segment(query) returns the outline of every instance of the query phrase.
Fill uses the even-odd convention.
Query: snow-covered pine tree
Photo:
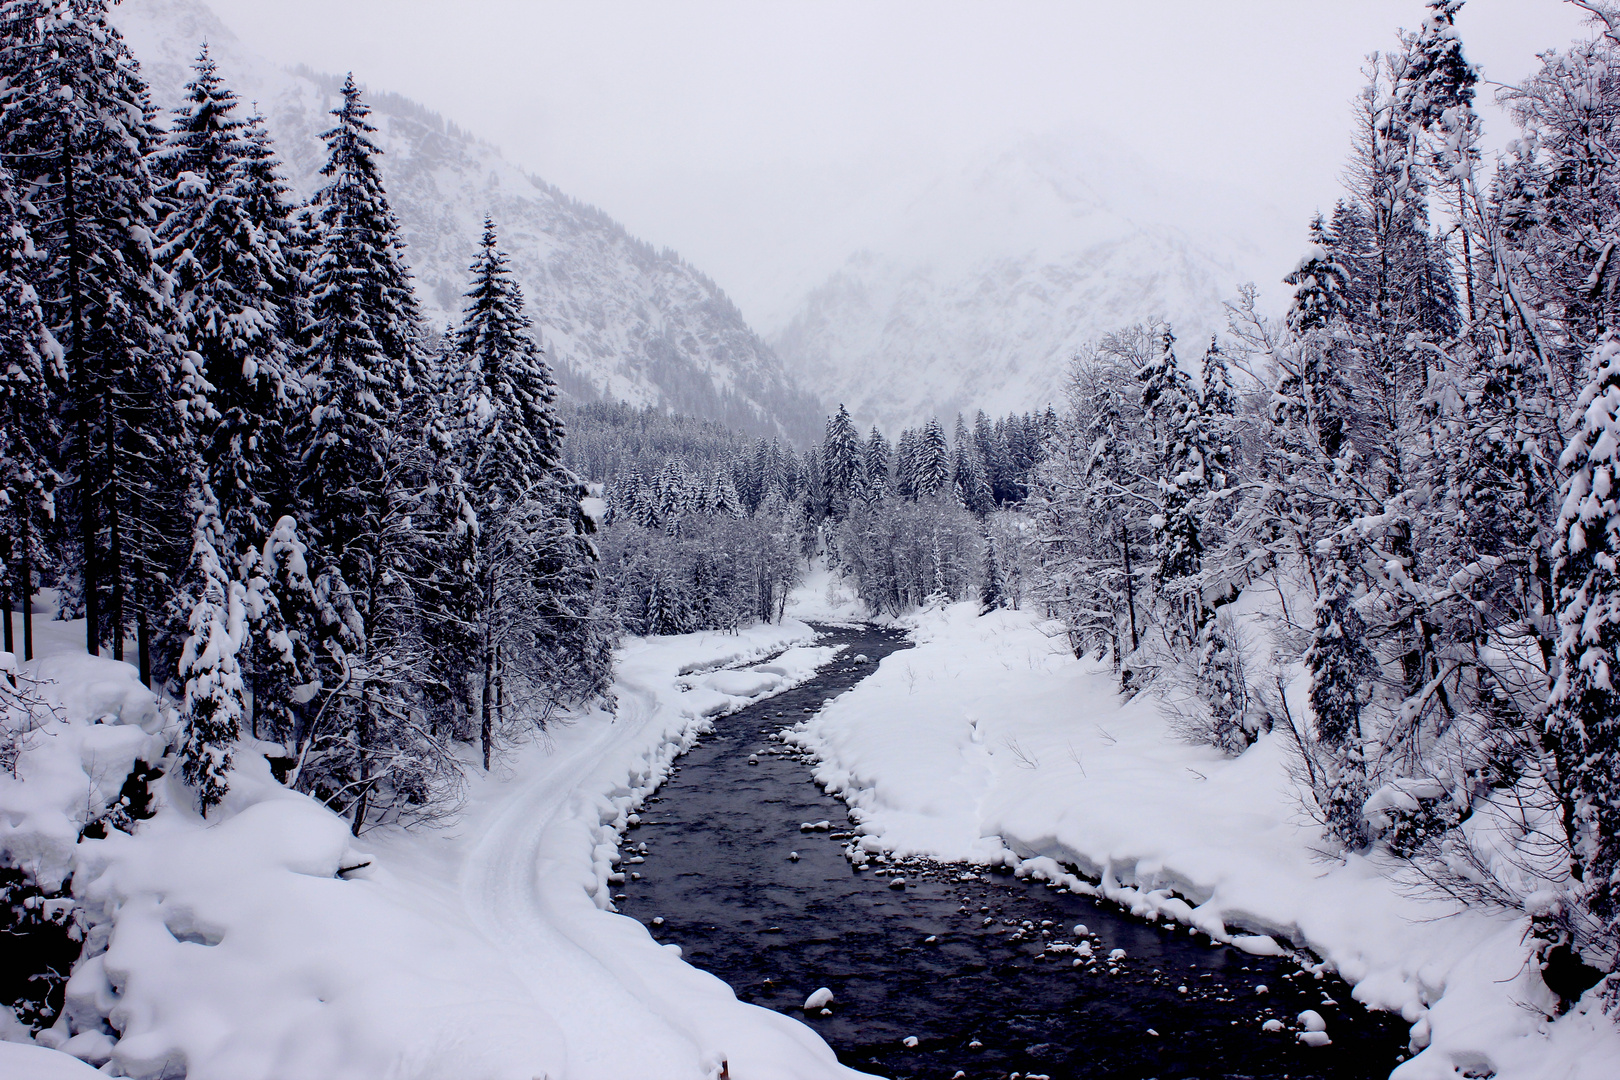
[[[653,578],[646,596],[644,622],[645,632],[650,635],[668,635],[680,633],[682,629],[680,614],[672,586],[664,573],[656,573]]]
[[[1165,327],[1157,355],[1140,370],[1143,409],[1158,421],[1160,435],[1158,484],[1161,509],[1154,519],[1159,555],[1158,584],[1176,613],[1168,622],[1173,631],[1192,641],[1205,617],[1198,577],[1202,568],[1201,500],[1208,488],[1207,462],[1212,455],[1206,418],[1191,380],[1178,366],[1173,349],[1174,335]]]
[[[427,441],[427,481],[420,517],[420,534],[414,560],[416,613],[421,624],[427,658],[422,688],[433,732],[455,738],[470,738],[473,689],[479,669],[479,635],[475,617],[480,608],[477,578],[479,516],[467,474],[478,460],[478,440],[492,410],[478,364],[455,348],[454,331],[448,329],[441,340],[441,355],[438,365],[440,388],[434,404],[434,424]]]
[[[253,734],[283,744],[289,755],[297,755],[307,742],[307,725],[320,706],[311,704],[315,697],[319,668],[315,651],[329,640],[323,631],[305,545],[294,517],[285,514],[277,521],[264,542],[247,584],[250,619],[254,620],[253,649]]]
[[[1140,512],[1133,512],[1132,493],[1142,486],[1146,454],[1126,417],[1127,404],[1121,388],[1103,381],[1094,391],[1090,417],[1080,449],[1084,456],[1079,464],[1082,471],[1079,504],[1070,509],[1074,519],[1065,530],[1081,554],[1094,556],[1097,565],[1070,584],[1082,587],[1089,598],[1100,601],[1086,619],[1089,624],[1100,621],[1095,631],[1082,631],[1087,646],[1103,646],[1105,633],[1118,668],[1127,640],[1133,653],[1140,645],[1138,576],[1141,564],[1139,554],[1133,566],[1133,548],[1142,549],[1135,536],[1141,527]]]
[[[1238,624],[1228,608],[1222,608],[1216,616],[1208,621],[1201,632],[1198,651],[1197,690],[1210,714],[1206,737],[1210,743],[1229,755],[1237,756],[1254,742],[1262,729],[1255,711],[1251,709],[1245,662]]]
[[[688,510],[684,474],[680,465],[672,458],[667,458],[650,486],[657,523],[667,529],[678,528],[678,523]]]
[[[769,445],[762,437],[755,442],[747,459],[737,486],[745,506],[750,513],[757,512],[769,491],[775,478]]]
[[[646,481],[638,471],[632,474],[627,483],[629,487],[628,504],[630,519],[643,528],[656,528],[660,526],[659,508],[655,490]]]
[[[235,744],[240,738],[247,709],[246,694],[237,658],[248,631],[246,585],[228,566],[220,551],[227,541],[220,510],[206,486],[200,487],[194,506],[196,517],[192,555],[171,602],[174,620],[188,627],[177,670],[185,686],[181,711],[184,730],[179,756],[183,780],[196,791],[199,808],[205,816],[227,794]]]
[[[956,418],[954,443],[951,462],[952,481],[958,499],[967,510],[981,517],[994,508],[993,491],[984,461],[980,453],[978,443],[970,432],[961,413]]]
[[[272,148],[262,129],[254,133],[235,113],[239,104],[205,47],[198,57],[167,136],[155,159],[162,182],[158,193],[169,209],[158,231],[157,256],[169,272],[185,346],[202,357],[214,416],[200,433],[209,484],[219,501],[232,556],[258,546],[271,528],[277,476],[291,469],[280,425],[295,384],[289,334],[301,318],[302,297],[297,268],[289,264],[285,241],[291,228]]]
[[[206,410],[201,378],[172,345],[174,314],[150,241],[158,207],[147,162],[158,138],[144,80],[123,38],[108,20],[106,0],[9,0],[0,7],[0,81],[8,87],[8,104],[0,118],[0,161],[11,169],[35,212],[32,236],[50,265],[35,278],[46,323],[63,350],[66,384],[57,386],[66,437],[58,472],[75,480],[62,491],[73,525],[65,586],[84,603],[89,652],[110,640],[115,658],[123,658],[125,629],[134,624],[142,678],[151,679],[151,619],[164,608],[168,581],[190,549],[185,498],[195,466],[188,419]]]
[[[303,499],[316,540],[354,584],[371,574],[378,554],[360,543],[362,537],[378,535],[377,521],[389,496],[377,445],[391,436],[400,411],[399,392],[406,375],[406,355],[416,345],[419,317],[396,221],[384,191],[367,120],[370,111],[351,75],[343,84],[343,104],[332,112],[338,123],[324,134],[329,158],[321,173],[329,179],[312,201],[320,241],[312,272],[311,297],[312,338],[307,353],[314,386],[303,433]]]
[[[1002,558],[994,534],[987,528],[984,535],[984,558],[983,583],[981,589],[981,615],[1010,605],[1006,566]]]
[[[563,430],[555,409],[557,388],[524,309],[522,291],[512,276],[504,253],[499,250],[496,223],[486,218],[478,255],[470,269],[473,279],[458,334],[458,349],[477,363],[492,403],[502,418],[490,431],[488,448],[503,461],[488,475],[494,488],[510,498],[529,490],[549,477],[559,462]]]
[[[918,435],[914,444],[914,482],[916,497],[921,498],[934,496],[945,490],[952,481],[950,447],[943,427],[937,418],[931,418]]]
[[[1327,325],[1349,305],[1349,270],[1338,260],[1325,218],[1319,212],[1309,225],[1311,246],[1294,271],[1284,277],[1284,283],[1296,286],[1288,317],[1289,326],[1297,333],[1304,334]]]
[[[1314,633],[1304,659],[1311,676],[1310,702],[1315,718],[1314,742],[1310,748],[1308,764],[1316,804],[1330,833],[1349,848],[1358,849],[1366,845],[1369,831],[1363,810],[1368,794],[1361,714],[1377,664],[1364,639],[1365,625],[1341,579],[1329,585],[1316,602]]]
[[[401,391],[409,389],[420,344],[420,318],[403,257],[403,243],[376,164],[367,108],[352,77],[345,80],[335,126],[323,134],[329,157],[321,173],[329,179],[311,203],[319,243],[311,270],[310,342],[305,354],[309,392],[297,434],[302,464],[299,500],[317,558],[316,591],[335,612],[351,609],[360,626],[325,619],[322,626],[336,630],[339,623],[356,639],[342,652],[345,671],[325,670],[325,686],[347,685],[337,716],[343,740],[333,745],[328,777],[305,776],[312,783],[332,783],[341,804],[352,808],[354,829],[363,827],[373,796],[385,793],[396,765],[414,768],[421,758],[397,754],[398,742],[416,739],[408,720],[414,681],[407,675],[420,665],[417,625],[408,572],[418,540],[412,518],[422,492],[422,442],[404,427]],[[338,654],[325,647],[316,651],[328,669]]]
[[[458,349],[476,368],[487,406],[466,445],[464,477],[477,522],[473,530],[476,589],[472,622],[479,636],[482,669],[481,742],[486,770],[492,755],[497,682],[511,677],[526,683],[534,709],[587,698],[605,690],[611,635],[592,608],[595,557],[578,507],[584,488],[560,465],[563,426],[555,411],[556,385],[533,336],[520,288],[512,277],[492,220],[486,220],[479,253],[470,269],[472,281],[457,338]],[[686,476],[670,462],[661,477],[672,511],[678,489],[683,511],[702,494],[686,491]],[[720,493],[728,514],[742,511],[728,476]]]
[[[839,520],[847,513],[851,503],[864,497],[866,483],[864,455],[860,437],[846,408],[840,404],[837,414],[828,419],[822,453],[822,464],[824,472],[824,487],[830,516]]]
[[[3,651],[33,659],[33,632],[31,602],[41,565],[48,565],[57,476],[51,464],[51,446],[61,438],[46,385],[48,369],[59,386],[64,380],[61,351],[46,330],[36,291],[30,283],[38,259],[8,171],[0,166],[0,610],[5,611]],[[10,614],[15,605],[22,613],[22,644],[18,649]]]
[[[885,498],[889,489],[892,451],[888,442],[880,430],[874,425],[866,442],[864,463],[867,482],[867,496],[870,502],[879,502]]]
[[[1572,901],[1592,920],[1574,919],[1575,947],[1594,958],[1613,957],[1620,946],[1620,696],[1613,677],[1620,667],[1620,501],[1612,480],[1620,471],[1620,337],[1611,331],[1594,352],[1589,378],[1577,404],[1578,422],[1560,463],[1568,470],[1553,555],[1557,590],[1558,662],[1546,720],[1547,740],[1558,766],[1557,788],[1571,852]]]
[[[289,231],[288,212],[276,184],[273,154],[266,139],[253,139],[235,112],[239,103],[204,47],[156,162],[160,178],[159,195],[169,209],[158,230],[157,257],[170,274],[181,339],[208,379],[209,412],[196,424],[205,485],[217,500],[223,536],[217,553],[237,579],[248,580],[283,503],[297,464],[286,444],[284,420],[290,419],[291,398],[297,387],[290,336],[300,321],[303,304],[299,271],[289,264],[283,242]],[[281,675],[266,673],[263,687],[257,669],[281,664],[284,650],[268,645],[281,631],[277,606],[266,603],[255,614],[255,637],[238,658],[255,707],[284,713],[292,703],[271,700],[267,687],[286,684]],[[174,629],[183,636],[185,622]]]
[[[975,414],[973,429],[973,442],[983,466],[985,479],[990,488],[991,501],[997,504],[1014,500],[1015,496],[1011,492],[1012,481],[1005,442],[998,430],[982,409]]]
[[[729,469],[718,469],[711,482],[710,493],[711,513],[717,516],[739,519],[745,517],[747,512],[737,491]]]
[[[902,499],[910,501],[917,497],[917,437],[915,432],[909,428],[903,430],[898,440],[895,455],[895,474],[894,483],[895,493]]]

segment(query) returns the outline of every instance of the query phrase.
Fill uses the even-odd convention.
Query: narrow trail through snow
[[[837,660],[800,687],[716,721],[715,732],[691,749],[624,839],[626,883],[615,899],[661,941],[680,945],[687,960],[727,981],[742,999],[803,1019],[821,1033],[848,1066],[896,1077],[1088,1077],[1221,1077],[1362,1078],[1386,1075],[1398,1061],[1408,1033],[1400,1017],[1364,1012],[1338,979],[1315,977],[1287,959],[1259,958],[1123,914],[1106,904],[971,867],[877,860],[856,871],[843,853],[854,834],[843,806],[817,789],[802,758],[771,737],[865,677],[881,657],[907,645],[899,633],[872,627],[823,627],[822,643],[846,646]],[[1307,1008],[1330,1023],[1331,1046],[1302,1046],[1288,1029]],[[809,993],[825,985],[835,996],[827,1014],[801,1010]]]
[[[622,1074],[656,1075],[656,1064],[692,1057],[695,1050],[677,1029],[644,1015],[647,1003],[627,993],[617,978],[579,979],[562,986],[550,975],[560,964],[568,968],[602,965],[603,961],[565,933],[567,911],[558,911],[548,894],[572,862],[566,849],[557,850],[554,822],[570,820],[562,812],[595,767],[612,758],[618,742],[635,737],[635,727],[647,719],[653,707],[650,694],[622,702],[613,737],[600,741],[582,755],[553,757],[542,771],[526,778],[521,791],[487,824],[465,862],[460,892],[472,923],[497,947],[547,1015],[556,1019],[560,1031],[548,1043],[568,1049],[568,1059],[560,1064],[559,1075],[611,1075],[619,1069],[632,1070]],[[605,1016],[619,1016],[641,1028],[635,1044],[571,1041],[563,1033],[585,1030]]]

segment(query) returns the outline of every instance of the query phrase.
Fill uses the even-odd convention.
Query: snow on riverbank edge
[[[492,776],[473,779],[464,811],[450,827],[428,833],[375,828],[354,841],[342,819],[274,782],[255,745],[243,745],[229,800],[204,822],[172,775],[157,783],[158,813],[129,834],[75,843],[89,784],[92,805],[112,755],[152,755],[159,714],[127,665],[74,653],[74,624],[54,624],[35,671],[55,678],[41,689],[61,711],[33,734],[18,780],[0,776],[8,843],[42,866],[72,872],[74,893],[89,915],[92,946],[70,980],[64,1020],[38,1040],[127,1076],[187,1075],[192,1080],[256,1080],[276,1077],[615,1080],[623,1076],[710,1080],[726,1065],[737,1080],[801,1080],[853,1076],[808,1025],[738,1001],[725,983],[684,963],[635,921],[611,913],[619,830],[713,718],[804,682],[838,650],[814,646],[809,626],[792,620],[737,633],[626,640],[619,656],[616,717],[599,711],[573,718],[507,756]],[[0,1025],[0,1038],[27,1038],[16,1025]],[[19,1056],[1,1049],[0,1074]]]
[[[1324,857],[1317,829],[1301,819],[1282,739],[1268,735],[1236,760],[1179,740],[1153,698],[1122,702],[1107,667],[1073,659],[1063,636],[1048,637],[1030,613],[1000,611],[981,617],[972,603],[924,611],[905,620],[918,647],[886,657],[877,672],[786,736],[817,757],[816,781],[850,805],[861,849],[1009,867],[1117,903],[1140,917],[1173,919],[1252,952],[1280,951],[1280,943],[1309,950],[1354,986],[1357,1001],[1400,1014],[1412,1025],[1413,1057],[1394,1072],[1402,1080],[1493,1074],[1499,1079],[1602,1080],[1620,1063],[1620,1034],[1588,1004],[1551,1023],[1551,997],[1527,966],[1523,919],[1419,898],[1371,859]]]

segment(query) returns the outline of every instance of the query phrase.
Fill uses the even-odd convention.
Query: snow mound
[[[758,697],[782,685],[782,677],[776,674],[758,671],[725,671],[709,676],[703,684],[710,689],[727,696],[751,699]]]
[[[0,1041],[0,1076],[17,1080],[99,1080],[106,1075],[68,1054],[39,1046]]]

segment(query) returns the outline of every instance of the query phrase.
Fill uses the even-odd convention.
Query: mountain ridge
[[[820,435],[821,404],[798,384],[718,285],[676,253],[638,239],[604,211],[509,163],[496,146],[402,93],[367,89],[383,175],[403,233],[424,312],[434,326],[456,319],[484,214],[494,216],[563,391],[577,400],[615,399],[718,420],[757,435],[781,435],[802,446]],[[256,55],[200,0],[125,0],[112,11],[153,89],[153,102],[165,113],[178,101],[195,56],[205,40],[226,81],[246,104],[265,115],[291,187],[304,198],[318,188],[326,153],[318,135],[327,128],[342,79],[304,67],[283,69]]]
[[[1252,264],[1268,261],[1245,246],[1239,217],[1211,213],[1200,203],[1216,197],[1206,190],[1169,189],[1125,148],[1085,135],[1029,137],[957,173],[933,177],[862,211],[864,219],[880,226],[823,279],[766,336],[775,351],[829,400],[843,402],[859,420],[892,430],[979,407],[991,413],[1019,412],[1062,402],[1071,357],[1092,341],[1132,323],[1166,319],[1191,351],[1224,325],[1224,302],[1245,278],[1233,258]]]

